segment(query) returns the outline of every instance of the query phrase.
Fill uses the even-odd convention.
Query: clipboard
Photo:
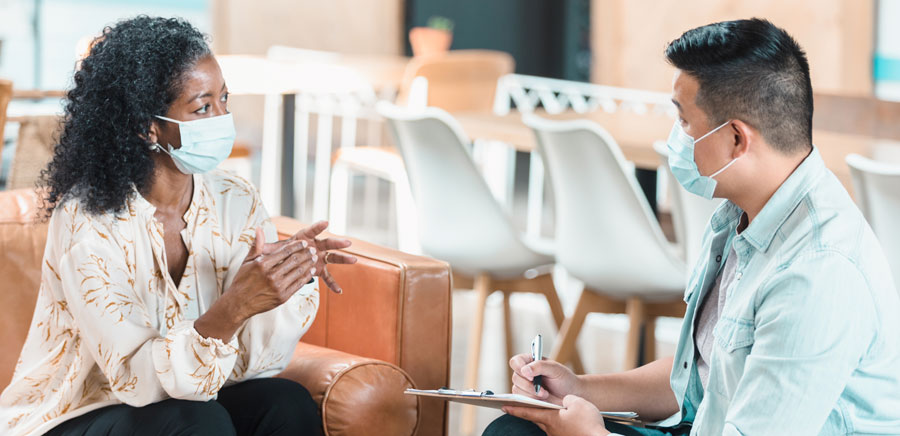
[[[443,388],[434,390],[423,390],[410,388],[405,390],[404,394],[425,397],[429,397],[478,406],[499,409],[506,406],[517,406],[561,410],[562,406],[517,394],[496,394],[491,391],[463,390],[464,391]],[[639,420],[638,414],[634,412],[622,412],[602,411],[602,415],[605,419],[628,425],[643,427],[643,422]]]

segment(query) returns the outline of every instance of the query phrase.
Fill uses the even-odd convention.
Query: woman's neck
[[[179,215],[183,215],[189,207],[192,196],[193,188],[193,179],[192,175],[183,173],[175,169],[169,168],[165,165],[160,165],[158,161],[154,172],[152,184],[145,198],[159,211],[166,214],[175,213]]]

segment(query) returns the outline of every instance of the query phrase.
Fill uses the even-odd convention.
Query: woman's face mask
[[[702,176],[699,171],[694,158],[695,145],[699,142],[730,123],[732,121],[727,121],[696,140],[685,132],[680,123],[676,121],[667,140],[669,166],[673,175],[687,191],[708,199],[712,199],[716,188],[717,182],[714,178],[736,162],[737,158],[733,159],[723,167],[709,176]]]
[[[207,172],[215,168],[231,154],[236,134],[232,114],[228,113],[224,115],[189,121],[180,121],[160,116],[155,116],[160,119],[178,124],[180,133],[181,147],[176,150],[168,143],[168,149],[156,143],[156,148],[169,154],[178,169],[185,174],[197,174]]]

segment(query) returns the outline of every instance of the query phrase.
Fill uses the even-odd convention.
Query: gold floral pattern
[[[76,199],[66,201],[52,213],[35,315],[12,380],[0,396],[0,435],[38,435],[95,407],[122,403],[139,406],[172,398],[206,401],[214,398],[221,387],[247,379],[275,375],[285,367],[297,342],[313,321],[319,302],[318,283],[301,288],[287,303],[274,310],[251,317],[229,342],[200,336],[192,326],[195,318],[206,311],[228,288],[253,243],[256,228],[262,226],[269,242],[277,236],[254,187],[244,180],[221,171],[194,176],[193,198],[184,217],[188,262],[178,287],[168,275],[162,225],[154,219],[154,207],[135,192],[122,214],[89,215]],[[219,210],[215,205],[228,205],[228,210]]]

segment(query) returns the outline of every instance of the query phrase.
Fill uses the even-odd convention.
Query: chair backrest
[[[454,50],[442,55],[412,58],[405,71],[397,100],[398,104],[406,104],[415,77],[425,77],[428,81],[428,106],[437,107],[451,112],[460,111],[476,111],[489,112],[493,109],[497,83],[500,77],[513,72],[515,64],[513,59],[508,53],[488,50]]]
[[[47,234],[48,223],[40,219],[39,210],[42,202],[34,190],[7,190],[0,192],[0,277],[4,278],[0,288],[0,329],[3,333],[0,337],[0,389],[4,388],[12,377],[15,366],[28,332],[40,286],[42,261]]]
[[[850,169],[855,197],[857,203],[876,235],[891,267],[895,283],[900,289],[900,228],[896,224],[897,218],[900,214],[900,165],[874,161],[859,155],[851,154],[846,159]]]
[[[724,200],[720,199],[708,200],[702,197],[687,192],[679,183],[670,170],[668,160],[668,150],[664,141],[654,142],[654,149],[660,157],[661,165],[667,181],[667,191],[670,201],[674,229],[676,238],[686,265],[690,267],[694,265],[699,255],[702,244],[702,238],[712,215]]]
[[[33,189],[37,184],[40,178],[41,171],[46,168],[53,156],[55,146],[60,136],[63,127],[61,117],[57,115],[42,115],[21,117],[14,157],[11,163],[7,183],[7,189]]]
[[[535,254],[525,246],[511,220],[494,198],[471,158],[467,139],[455,119],[441,109],[431,108],[416,110],[401,107],[382,101],[375,109],[387,119],[389,129],[403,158],[417,210],[421,245],[424,252],[433,257],[447,261],[456,269],[468,272],[513,270],[521,267],[522,263],[535,258]]]
[[[556,242],[557,262],[588,287],[609,294],[622,296],[633,295],[670,295],[684,291],[685,267],[664,236],[650,208],[614,139],[598,124],[584,120],[560,122],[544,120],[528,115],[524,120],[535,131],[539,151],[545,163],[553,191],[556,208]]]
[[[0,79],[0,155],[1,157],[4,144],[4,131],[7,115],[7,107],[12,98],[13,89],[12,86],[12,82],[8,80]]]

